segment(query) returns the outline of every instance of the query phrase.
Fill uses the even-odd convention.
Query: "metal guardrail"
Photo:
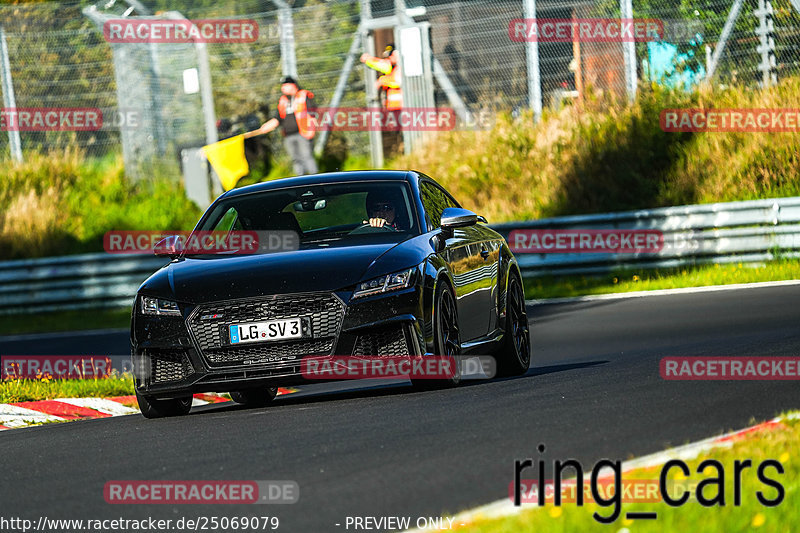
[[[606,214],[571,216],[495,225],[491,226],[507,238],[512,229],[619,229],[660,230],[664,235],[664,246],[658,253],[615,254],[579,253],[561,254],[516,254],[524,276],[595,274],[626,268],[666,268],[708,263],[742,262],[747,263],[770,261],[777,256],[800,257],[800,197],[780,199],[684,206]],[[59,310],[94,309],[131,306],[137,288],[146,277],[166,263],[165,259],[152,256],[118,255],[99,253],[50,258],[0,262],[0,315]],[[472,279],[464,278],[460,282],[467,283]]]
[[[658,253],[516,253],[522,271],[525,276],[570,275],[607,273],[619,269],[670,268],[715,263],[756,263],[774,260],[777,256],[788,257],[800,257],[800,197],[682,206],[604,214],[571,216],[494,225],[494,229],[507,237],[513,229],[601,229],[658,230],[663,233],[664,246]]]
[[[115,255],[104,253],[95,253],[39,259],[21,260],[0,262],[0,314],[15,314],[47,311],[110,308],[130,306],[140,284],[151,274],[168,262],[164,258],[152,256]]]

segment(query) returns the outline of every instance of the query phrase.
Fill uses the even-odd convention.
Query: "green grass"
[[[86,330],[116,328],[128,328],[130,324],[131,312],[130,308],[122,309],[109,309],[53,312],[32,314],[6,315],[0,315],[0,335],[12,335],[19,334]]]
[[[502,533],[543,531],[556,533],[577,531],[620,532],[702,531],[727,533],[753,530],[766,533],[796,531],[800,524],[800,509],[797,505],[800,488],[800,421],[784,419],[784,427],[752,434],[727,449],[714,449],[687,463],[691,473],[688,479],[675,476],[680,470],[671,469],[669,478],[684,484],[690,484],[716,476],[716,470],[710,467],[700,474],[696,466],[705,459],[715,459],[721,462],[725,470],[724,492],[726,499],[726,506],[704,507],[693,498],[680,507],[670,507],[665,503],[622,503],[620,519],[609,525],[599,524],[591,515],[596,511],[603,516],[609,516],[613,508],[587,504],[581,507],[573,503],[565,503],[559,508],[548,502],[542,509],[530,508],[515,516],[493,520],[483,520],[461,530],[473,533]],[[761,490],[766,498],[773,499],[777,496],[776,490],[758,481],[756,470],[765,459],[779,460],[785,470],[782,476],[772,468],[767,470],[767,476],[780,482],[785,490],[784,502],[776,507],[762,507],[755,494]],[[753,467],[742,472],[741,506],[733,506],[733,461],[751,459]],[[658,479],[662,467],[634,471],[623,475],[623,479]],[[631,511],[653,511],[659,513],[656,520],[627,520],[624,514]],[[716,488],[706,488],[704,495],[709,498],[716,493]],[[583,465],[585,471],[590,471],[593,465]]]
[[[783,259],[760,265],[736,264],[699,266],[691,268],[660,270],[637,270],[621,271],[601,276],[576,276],[529,278],[524,281],[526,298],[531,299],[538,299],[652,290],[759,282],[800,279],[800,259]]]
[[[133,376],[125,374],[120,376],[114,375],[107,378],[95,379],[52,380],[13,379],[0,381],[0,403],[11,403],[59,398],[102,397],[125,396],[134,394],[133,389]]]
[[[3,160],[0,175],[0,257],[7,259],[51,256],[103,250],[103,235],[110,230],[142,230],[165,231],[191,230],[199,217],[201,210],[186,198],[180,180],[170,180],[165,172],[134,183],[125,177],[121,155],[113,153],[101,158],[88,158],[79,149],[69,149],[47,153],[27,152],[23,163]]]

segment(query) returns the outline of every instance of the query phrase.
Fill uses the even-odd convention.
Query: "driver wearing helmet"
[[[373,227],[388,227],[399,231],[397,223],[396,208],[393,199],[387,195],[371,193],[367,195],[366,210],[368,214],[369,220],[363,222]]]

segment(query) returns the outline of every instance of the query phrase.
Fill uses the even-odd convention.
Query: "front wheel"
[[[270,404],[273,401],[277,394],[277,388],[270,388],[265,387],[261,388],[256,388],[237,391],[232,391],[230,394],[233,401],[239,404],[254,407],[263,407]]]
[[[497,377],[505,377],[521,375],[526,373],[530,364],[530,338],[528,318],[526,312],[524,294],[521,283],[516,273],[511,272],[506,297],[506,324],[503,345],[497,356]]]
[[[460,333],[456,303],[453,291],[447,283],[439,282],[435,290],[433,319],[434,333],[434,355],[451,359],[450,363],[454,372],[450,377],[443,379],[418,379],[412,380],[414,385],[425,388],[440,386],[454,386],[460,383],[461,375],[459,356],[461,352]]]
[[[143,395],[137,391],[135,392],[140,411],[144,417],[150,419],[175,416],[180,416],[188,414],[192,405],[192,396],[170,399],[156,399],[149,396]]]

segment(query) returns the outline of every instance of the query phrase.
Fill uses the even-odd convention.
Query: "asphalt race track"
[[[195,408],[188,417],[152,421],[133,415],[0,432],[3,461],[0,500],[5,516],[91,519],[220,516],[279,516],[280,531],[305,532],[343,531],[346,516],[442,516],[503,498],[513,477],[513,460],[522,458],[579,459],[587,471],[601,458],[626,459],[745,426],[800,406],[797,381],[690,382],[664,381],[659,374],[659,360],[665,356],[797,356],[800,350],[800,287],[791,286],[528,307],[532,322],[533,368],[522,378],[468,383],[456,389],[419,392],[404,384],[353,389],[354,383],[311,386],[264,409],[247,409],[228,404]],[[292,505],[240,506],[108,505],[103,498],[103,486],[108,480],[297,480],[301,501]],[[0,353],[12,355],[43,354],[125,354],[129,350],[125,331],[111,334],[31,337],[0,341]],[[540,442],[548,448],[544,455],[535,450]]]

